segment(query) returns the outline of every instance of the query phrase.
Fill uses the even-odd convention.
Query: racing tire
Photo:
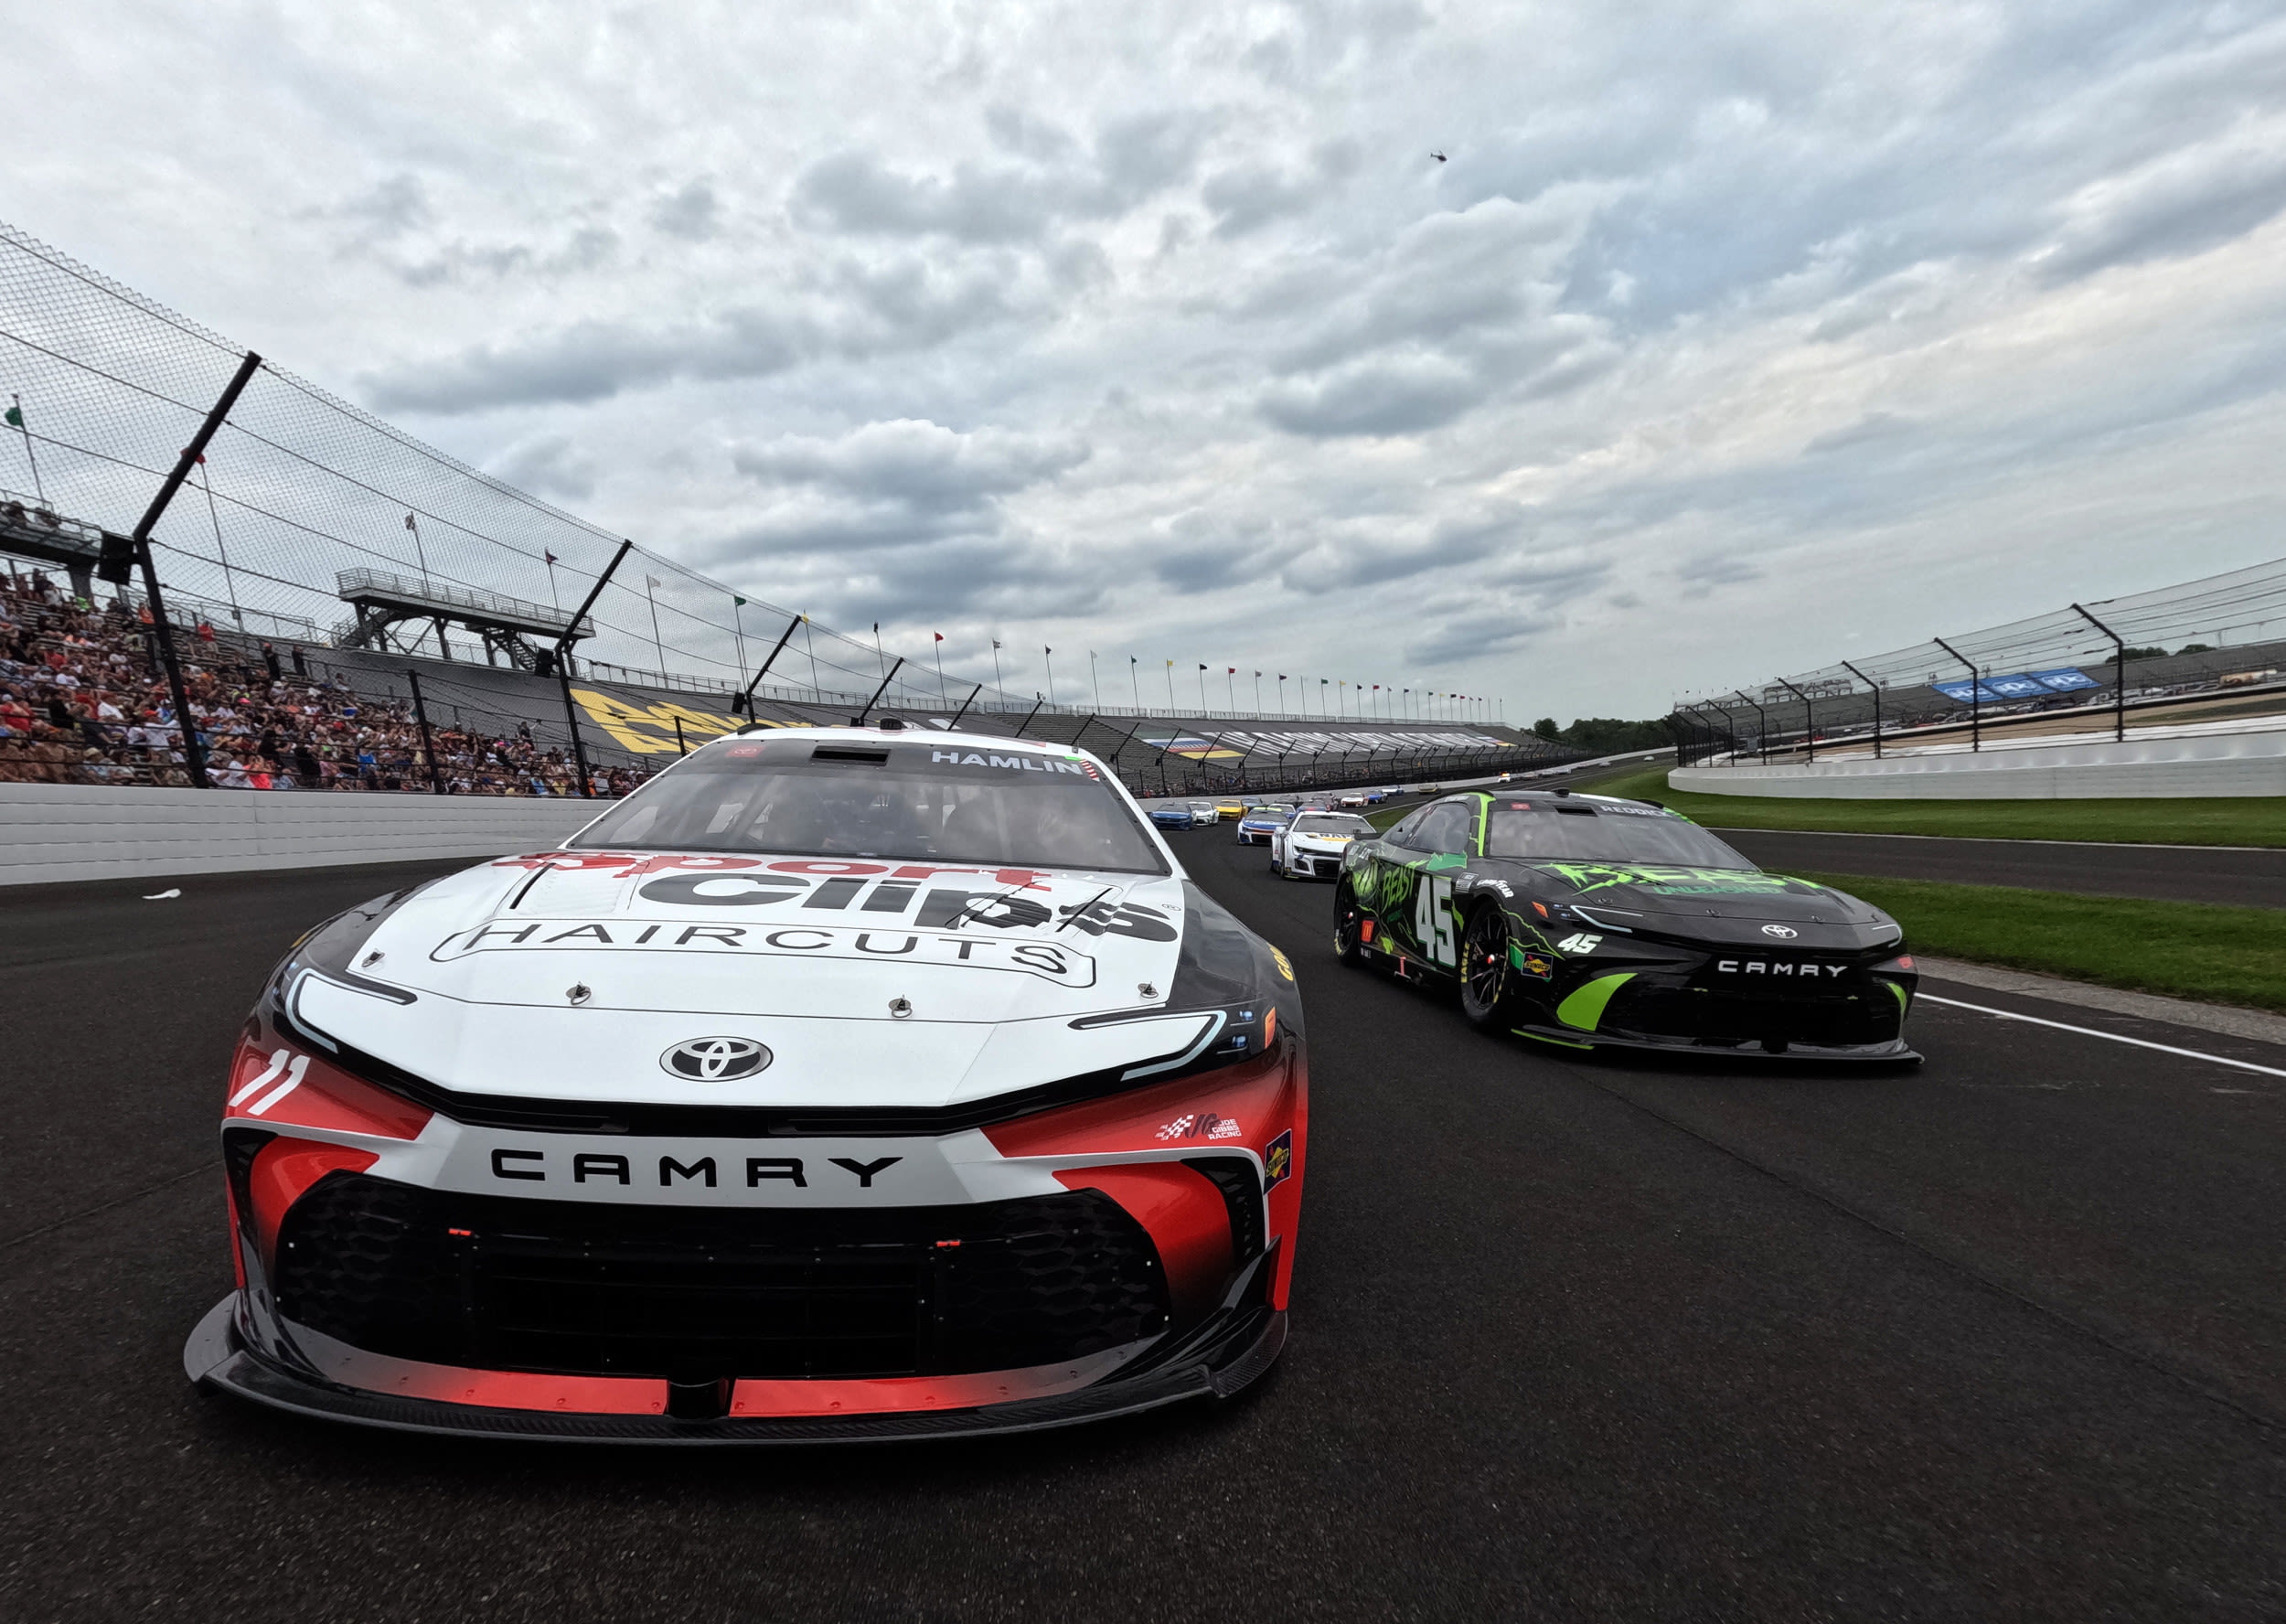
[[[1362,938],[1362,910],[1358,904],[1349,881],[1345,879],[1338,883],[1335,900],[1334,946],[1338,960],[1347,967],[1362,967],[1366,962]]]
[[[1517,999],[1510,960],[1511,933],[1504,914],[1497,905],[1486,903],[1471,914],[1464,929],[1460,951],[1459,1000],[1464,1018],[1480,1031],[1505,1031],[1514,1025]]]

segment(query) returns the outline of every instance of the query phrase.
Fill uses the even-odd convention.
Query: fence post
[[[172,700],[184,745],[185,765],[194,787],[211,788],[152,553],[149,535],[262,360],[250,350],[129,537],[116,539],[107,536],[98,572],[112,585],[124,584],[135,566],[140,566],[158,652],[166,672]]]
[[[2115,643],[2115,742],[2124,742],[2125,643],[2120,636],[2079,604],[2076,602],[2069,606]]]
[[[423,754],[433,794],[442,796],[445,793],[434,753],[430,725],[416,670],[408,668],[406,672],[415,710]]]
[[[1967,667],[1970,676],[1971,716],[1972,753],[1981,753],[1981,692],[1982,686],[1981,674],[1973,662],[1967,659],[1942,639],[1933,637],[1932,642]]]
[[[585,756],[569,680],[559,662],[559,678],[578,775],[581,796],[593,799],[588,764]]]
[[[1882,702],[1880,687],[1850,662],[1842,661],[1843,668],[1861,679],[1866,681],[1871,691],[1875,713],[1874,734],[1875,755],[1876,760],[1882,759]]]
[[[1809,762],[1815,764],[1814,716],[1810,698],[1798,688],[1785,678],[1777,678],[1778,683],[1801,700],[1805,707],[1805,745],[1807,749]]]

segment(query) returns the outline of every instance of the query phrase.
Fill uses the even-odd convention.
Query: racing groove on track
[[[1326,886],[1276,881],[1216,828],[1175,838],[1202,882],[1294,956],[1310,1009],[1316,1095],[1293,1340],[1280,1371],[1241,1402],[1037,1438],[823,1454],[637,1454],[371,1437],[272,1417],[190,1392],[176,1361],[187,1328],[229,1285],[210,1140],[219,1076],[238,1017],[275,954],[311,918],[384,887],[371,873],[191,879],[176,903],[141,903],[137,886],[80,886],[0,896],[10,994],[0,1241],[0,1618],[78,1619],[139,1614],[268,1619],[1245,1618],[1588,1616],[2250,1618],[2286,1610],[2286,1386],[2279,1274],[2286,1250],[2286,1083],[1929,1005],[1916,1015],[1920,1072],[1846,1074],[1573,1063],[1478,1038],[1432,999],[1330,961]],[[1973,1000],[2280,1064],[2278,1051],[1979,991]]]

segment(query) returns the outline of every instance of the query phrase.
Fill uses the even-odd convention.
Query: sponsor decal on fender
[[[1154,1137],[1161,1142],[1194,1139],[1216,1140],[1243,1137],[1243,1129],[1236,1121],[1212,1112],[1181,1115],[1159,1130]]]
[[[615,918],[605,920],[560,919],[522,924],[496,921],[445,937],[428,956],[435,962],[449,962],[484,952],[606,949],[666,954],[696,952],[770,956],[901,961],[1031,974],[1072,988],[1091,987],[1095,980],[1095,959],[1062,943],[910,929],[893,924],[871,928],[786,924],[729,924]]]
[[[1292,1173],[1292,1132],[1290,1128],[1273,1139],[1266,1149],[1264,1154],[1265,1194],[1286,1181]]]
[[[1555,961],[1546,954],[1527,950],[1517,945],[1511,944],[1511,962],[1515,968],[1526,975],[1541,980],[1552,979],[1555,967]]]

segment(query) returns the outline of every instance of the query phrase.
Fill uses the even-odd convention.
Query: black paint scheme
[[[1539,790],[1454,795],[1418,808],[1378,839],[1350,847],[1336,888],[1336,948],[1349,963],[1380,962],[1405,976],[1457,983],[1464,1013],[1478,1026],[1575,1049],[1616,1046],[1829,1060],[1918,1061],[1901,1034],[1918,981],[1896,922],[1863,901],[1824,886],[1765,872],[1690,820],[1649,802]]]

